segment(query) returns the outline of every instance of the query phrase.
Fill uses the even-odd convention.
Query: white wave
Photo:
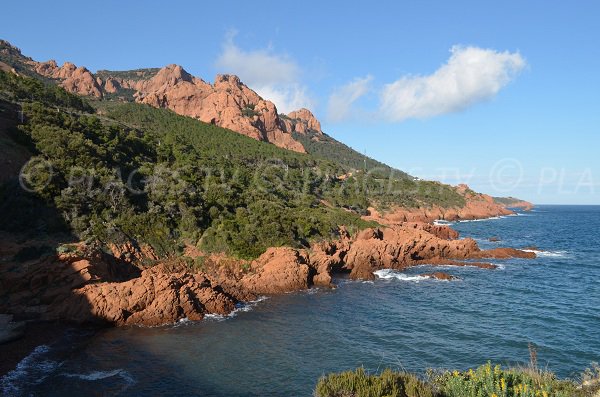
[[[207,314],[204,316],[204,320],[213,321],[223,321],[234,317],[240,312],[246,312],[250,311],[259,303],[269,298],[266,296],[260,296],[255,300],[241,303],[237,304],[235,309],[230,313],[226,315],[214,314]]]
[[[109,378],[117,376],[124,380],[127,384],[131,384],[136,383],[132,376],[128,372],[123,369],[116,369],[109,371],[93,371],[89,373],[85,374],[63,373],[61,375],[66,377],[75,378],[88,381],[95,381]]]
[[[431,278],[426,276],[418,275],[408,275],[395,270],[389,269],[384,269],[373,272],[378,278],[386,280],[395,279],[403,281],[415,282],[417,283],[423,281],[430,280],[434,280]]]
[[[569,253],[566,251],[546,251],[530,249],[525,249],[521,251],[528,252],[532,252],[536,254],[536,256],[541,257],[564,257]]]
[[[493,217],[483,218],[479,219],[465,220],[460,220],[457,222],[461,223],[476,222],[481,222],[491,220],[497,220],[506,218],[506,216],[495,216]]]
[[[228,315],[212,314],[208,314],[204,315],[204,320],[207,321],[223,321],[230,317],[233,317],[232,314]]]
[[[46,345],[39,345],[31,353],[20,362],[15,369],[9,372],[0,379],[0,390],[2,390],[2,395],[11,396],[20,396],[21,385],[34,384],[38,384],[44,380],[47,376],[62,364],[55,361],[43,359],[43,356],[49,352],[50,348]]]
[[[440,219],[438,220],[434,220],[433,224],[437,226],[449,226],[453,225],[453,222],[445,220]]]
[[[174,328],[186,326],[193,323],[194,322],[190,320],[186,317],[179,319],[178,321],[173,324],[173,326]]]
[[[464,262],[460,265],[448,264],[420,264],[411,267],[418,268],[422,268],[420,267],[431,269],[433,270],[438,269],[452,269],[459,272],[463,270],[478,270],[482,268],[469,262]],[[497,267],[493,270],[504,270],[505,266],[502,264],[494,263],[490,263]],[[482,269],[485,270],[487,269]]]

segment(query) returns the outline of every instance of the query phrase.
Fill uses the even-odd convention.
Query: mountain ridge
[[[354,170],[386,169],[389,174],[408,176],[403,172],[385,165],[348,147],[323,132],[319,121],[309,109],[303,108],[293,111],[288,114],[279,113],[274,103],[263,99],[234,75],[217,75],[213,84],[191,75],[181,66],[173,64],[160,68],[143,68],[124,71],[98,70],[95,74],[86,68],[67,61],[61,67],[53,60],[38,62],[22,54],[21,50],[4,40],[0,40],[0,60],[10,69],[16,64],[16,72],[47,81],[56,82],[70,92],[96,99],[132,101],[170,109],[177,113],[227,128],[255,139],[271,143],[283,148],[299,152],[307,152],[321,156],[325,153],[344,151],[344,157],[337,159]]]

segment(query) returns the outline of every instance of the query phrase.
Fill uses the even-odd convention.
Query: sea
[[[253,396],[312,396],[318,379],[326,373],[363,367],[372,373],[388,368],[424,373],[429,368],[462,370],[491,362],[506,365],[517,365],[529,362],[530,347],[536,350],[538,365],[563,377],[575,378],[593,362],[600,361],[600,206],[537,206],[530,212],[478,221],[452,223],[462,236],[474,238],[483,249],[504,246],[536,250],[537,259],[492,260],[499,267],[495,270],[465,267],[418,266],[405,271],[378,271],[376,280],[367,282],[338,278],[336,289],[316,289],[265,298],[242,305],[229,317],[212,316],[200,322],[185,321],[160,327],[131,327],[98,331],[74,329],[56,344],[39,346],[12,371],[0,379],[0,394],[7,396],[188,396],[248,397]],[[420,274],[441,270],[459,278],[454,281],[442,281],[423,278]]]

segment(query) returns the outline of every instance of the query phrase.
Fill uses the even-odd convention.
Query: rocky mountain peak
[[[239,86],[242,84],[239,77],[235,75],[229,74],[219,74],[215,77],[215,81],[214,83],[215,87],[219,86],[222,84],[232,85]]]
[[[308,130],[312,130],[315,132],[322,134],[321,125],[311,111],[305,108],[300,109],[289,113],[286,115],[291,119],[297,121],[295,130],[300,133],[304,133]]]
[[[130,71],[114,71],[102,70],[95,75],[84,67],[77,67],[74,63],[66,62],[59,67],[56,61],[38,62],[22,56],[20,50],[7,42],[0,40],[0,60],[8,66],[16,64],[15,58],[21,68],[37,75],[56,81],[69,92],[100,98],[108,94],[112,98],[131,100],[156,107],[167,108],[179,114],[195,118],[205,122],[221,126],[258,140],[268,142],[283,148],[304,153],[304,146],[292,137],[293,128],[289,129],[279,116],[275,104],[262,98],[254,91],[243,83],[238,76],[227,74],[217,74],[213,85],[192,75],[179,65],[171,64],[159,69],[141,69]],[[299,113],[299,120],[311,128],[320,130],[320,125],[308,110]],[[306,130],[301,125],[299,130]]]
[[[154,78],[157,79],[167,81],[171,81],[171,84],[174,85],[181,81],[190,82],[193,80],[192,76],[179,65],[174,64],[170,64],[160,70]]]

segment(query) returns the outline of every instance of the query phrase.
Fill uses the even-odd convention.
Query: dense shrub
[[[431,386],[425,383],[412,374],[401,372],[395,372],[387,369],[378,375],[368,375],[362,367],[354,371],[349,371],[336,374],[331,374],[320,379],[316,387],[315,393],[316,397],[432,397],[435,395]]]
[[[483,397],[595,397],[600,387],[600,370],[596,368],[585,371],[580,384],[570,380],[560,380],[552,373],[538,369],[534,366],[504,369],[500,366],[489,363],[476,369],[463,372],[457,371],[428,371],[427,381],[422,381],[418,376],[404,372],[397,372],[387,369],[377,375],[369,375],[362,369],[324,376],[318,381],[315,392],[315,397]]]

